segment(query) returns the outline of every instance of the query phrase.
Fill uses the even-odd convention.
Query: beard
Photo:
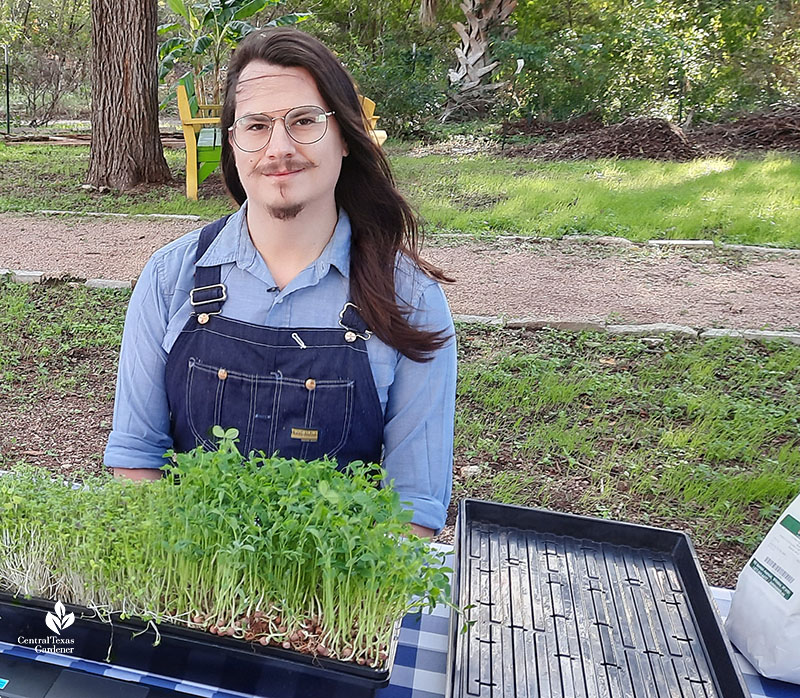
[[[258,174],[266,175],[294,169],[310,169],[317,166],[312,162],[304,158],[285,158],[284,160],[269,163],[257,169]],[[272,218],[282,221],[287,221],[296,218],[304,209],[305,205],[301,203],[296,204],[276,205],[266,205],[266,209]]]
[[[294,204],[296,205],[278,206],[267,206],[267,210],[271,217],[277,220],[285,221],[295,219],[304,209],[304,204]]]

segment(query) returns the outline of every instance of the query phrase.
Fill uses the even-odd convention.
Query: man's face
[[[229,133],[239,176],[248,199],[248,206],[264,208],[273,218],[290,219],[304,211],[324,215],[336,208],[334,192],[341,169],[342,159],[348,151],[335,117],[329,115],[325,137],[312,144],[298,144],[288,135],[282,120],[274,120],[268,145],[256,152],[245,152],[238,148]],[[298,106],[319,106],[327,113],[330,109],[323,99],[311,74],[303,68],[278,66],[261,61],[253,61],[242,70],[237,85],[235,118],[262,113],[277,117]]]

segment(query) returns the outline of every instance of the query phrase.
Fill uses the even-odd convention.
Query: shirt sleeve
[[[163,455],[172,445],[168,402],[166,393],[165,372],[167,353],[162,347],[168,321],[169,308],[168,301],[159,284],[159,267],[158,256],[148,261],[132,293],[125,320],[117,379],[112,429],[103,459],[106,466],[120,468],[159,468],[167,462]]]
[[[400,355],[389,394],[385,413],[383,465],[399,496],[413,511],[413,523],[439,531],[443,528],[451,496],[456,378],[456,347],[454,326],[445,296],[439,284],[431,283],[426,287],[408,320],[413,326],[429,330],[443,330],[449,338],[446,344],[437,350],[429,362],[416,362]]]

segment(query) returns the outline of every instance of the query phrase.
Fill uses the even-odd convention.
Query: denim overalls
[[[383,431],[383,416],[368,357],[366,342],[371,336],[352,303],[347,303],[337,319],[331,317],[331,328],[289,328],[267,327],[223,317],[219,314],[226,297],[226,287],[220,283],[221,267],[195,267],[194,287],[190,296],[194,310],[169,353],[165,371],[174,451],[185,452],[199,445],[214,450],[211,428],[215,425],[239,429],[239,451],[246,455],[252,450],[264,451],[268,456],[278,452],[281,457],[309,460],[327,456],[337,459],[339,468],[354,460],[380,463]],[[200,259],[226,222],[225,217],[201,229],[195,261]]]

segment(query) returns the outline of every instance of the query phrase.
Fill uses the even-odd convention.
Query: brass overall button
[[[198,323],[202,325],[206,324],[209,320],[209,315],[206,313],[200,313],[197,318]]]
[[[311,391],[315,389],[316,385],[316,381],[312,378],[308,378],[305,382],[305,386],[307,390]]]
[[[357,337],[355,333],[351,331],[347,331],[344,336],[345,341],[349,343],[355,342]]]
[[[221,367],[218,371],[218,377],[220,380],[224,380],[228,377],[228,373],[226,369],[222,368]]]

